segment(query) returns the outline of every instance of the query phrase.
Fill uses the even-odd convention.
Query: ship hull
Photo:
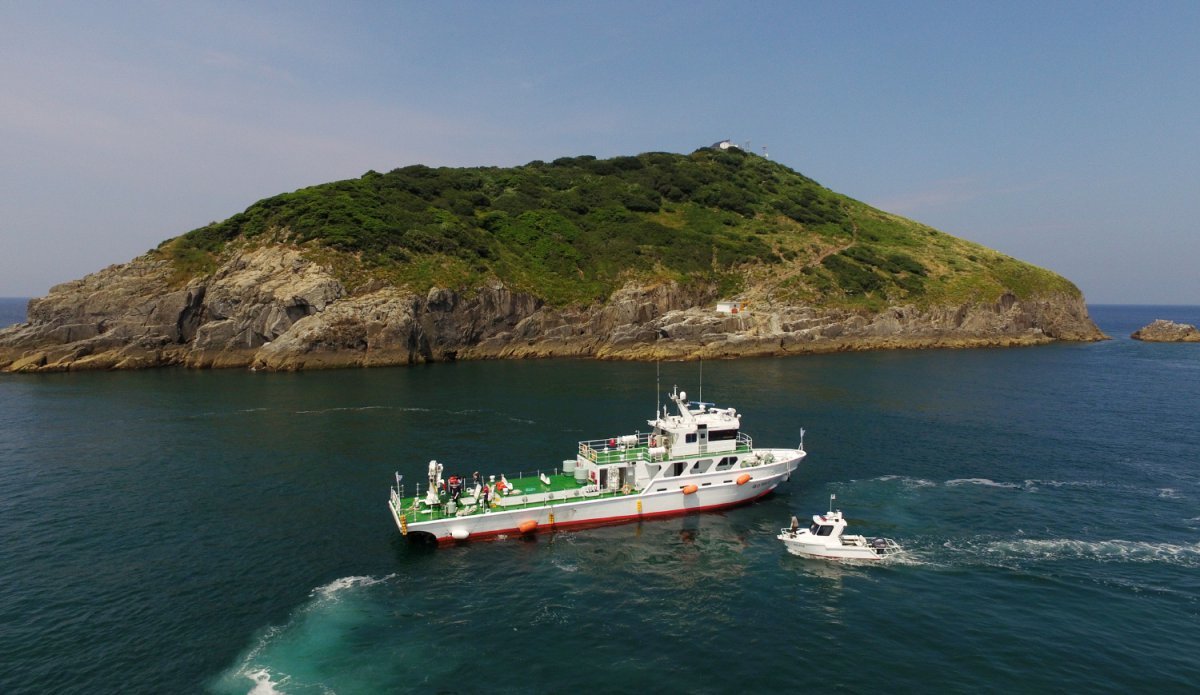
[[[785,544],[789,553],[797,556],[820,559],[843,560],[880,561],[884,557],[867,548],[830,548],[820,544],[809,544],[799,543],[781,537]]]

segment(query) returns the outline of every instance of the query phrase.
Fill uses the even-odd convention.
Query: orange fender
[[[531,520],[520,523],[518,528],[521,533],[529,533],[535,530],[538,526],[538,522]]]
[[[697,492],[698,488],[696,484],[690,484],[683,487],[682,491],[684,495],[688,495]]]
[[[737,485],[741,486],[752,480],[752,475],[745,473],[741,475],[736,479]]]

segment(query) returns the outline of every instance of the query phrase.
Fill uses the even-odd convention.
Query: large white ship
[[[444,480],[442,464],[431,460],[424,493],[419,485],[414,496],[405,496],[400,475],[390,493],[389,510],[403,535],[425,534],[441,542],[515,535],[624,522],[724,508],[752,501],[770,492],[789,478],[804,457],[803,430],[798,448],[755,448],[751,438],[740,430],[740,415],[732,408],[717,408],[714,404],[688,401],[686,393],[676,390],[669,396],[679,413],[670,415],[666,406],[650,421],[651,431],[579,442],[576,456],[549,473],[522,474],[511,479],[504,475]]]

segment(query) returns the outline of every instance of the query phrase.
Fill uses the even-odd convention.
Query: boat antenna
[[[700,368],[699,391],[699,401],[702,405],[703,401],[703,358],[700,358],[700,363],[699,368]]]
[[[833,503],[836,498],[836,494],[831,494],[830,497],[829,506],[829,510],[828,514],[832,514],[833,508]]]
[[[660,385],[661,367],[661,362],[656,359],[656,397],[655,420],[656,420],[660,417],[661,407],[661,389]]]

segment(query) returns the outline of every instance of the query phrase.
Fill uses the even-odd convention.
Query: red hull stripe
[[[611,525],[616,525],[641,520],[671,517],[735,507],[751,503],[772,492],[775,488],[771,488],[755,496],[736,502],[687,509],[609,517],[601,519],[567,522],[556,522],[552,524],[539,524],[532,533],[572,529],[592,528]],[[521,532],[517,526],[512,528],[489,531],[473,532],[463,542],[491,538],[503,535],[532,535]],[[449,544],[457,542],[450,535],[437,537],[438,544]],[[423,534],[430,537],[430,533],[414,529],[410,531],[409,535]]]

